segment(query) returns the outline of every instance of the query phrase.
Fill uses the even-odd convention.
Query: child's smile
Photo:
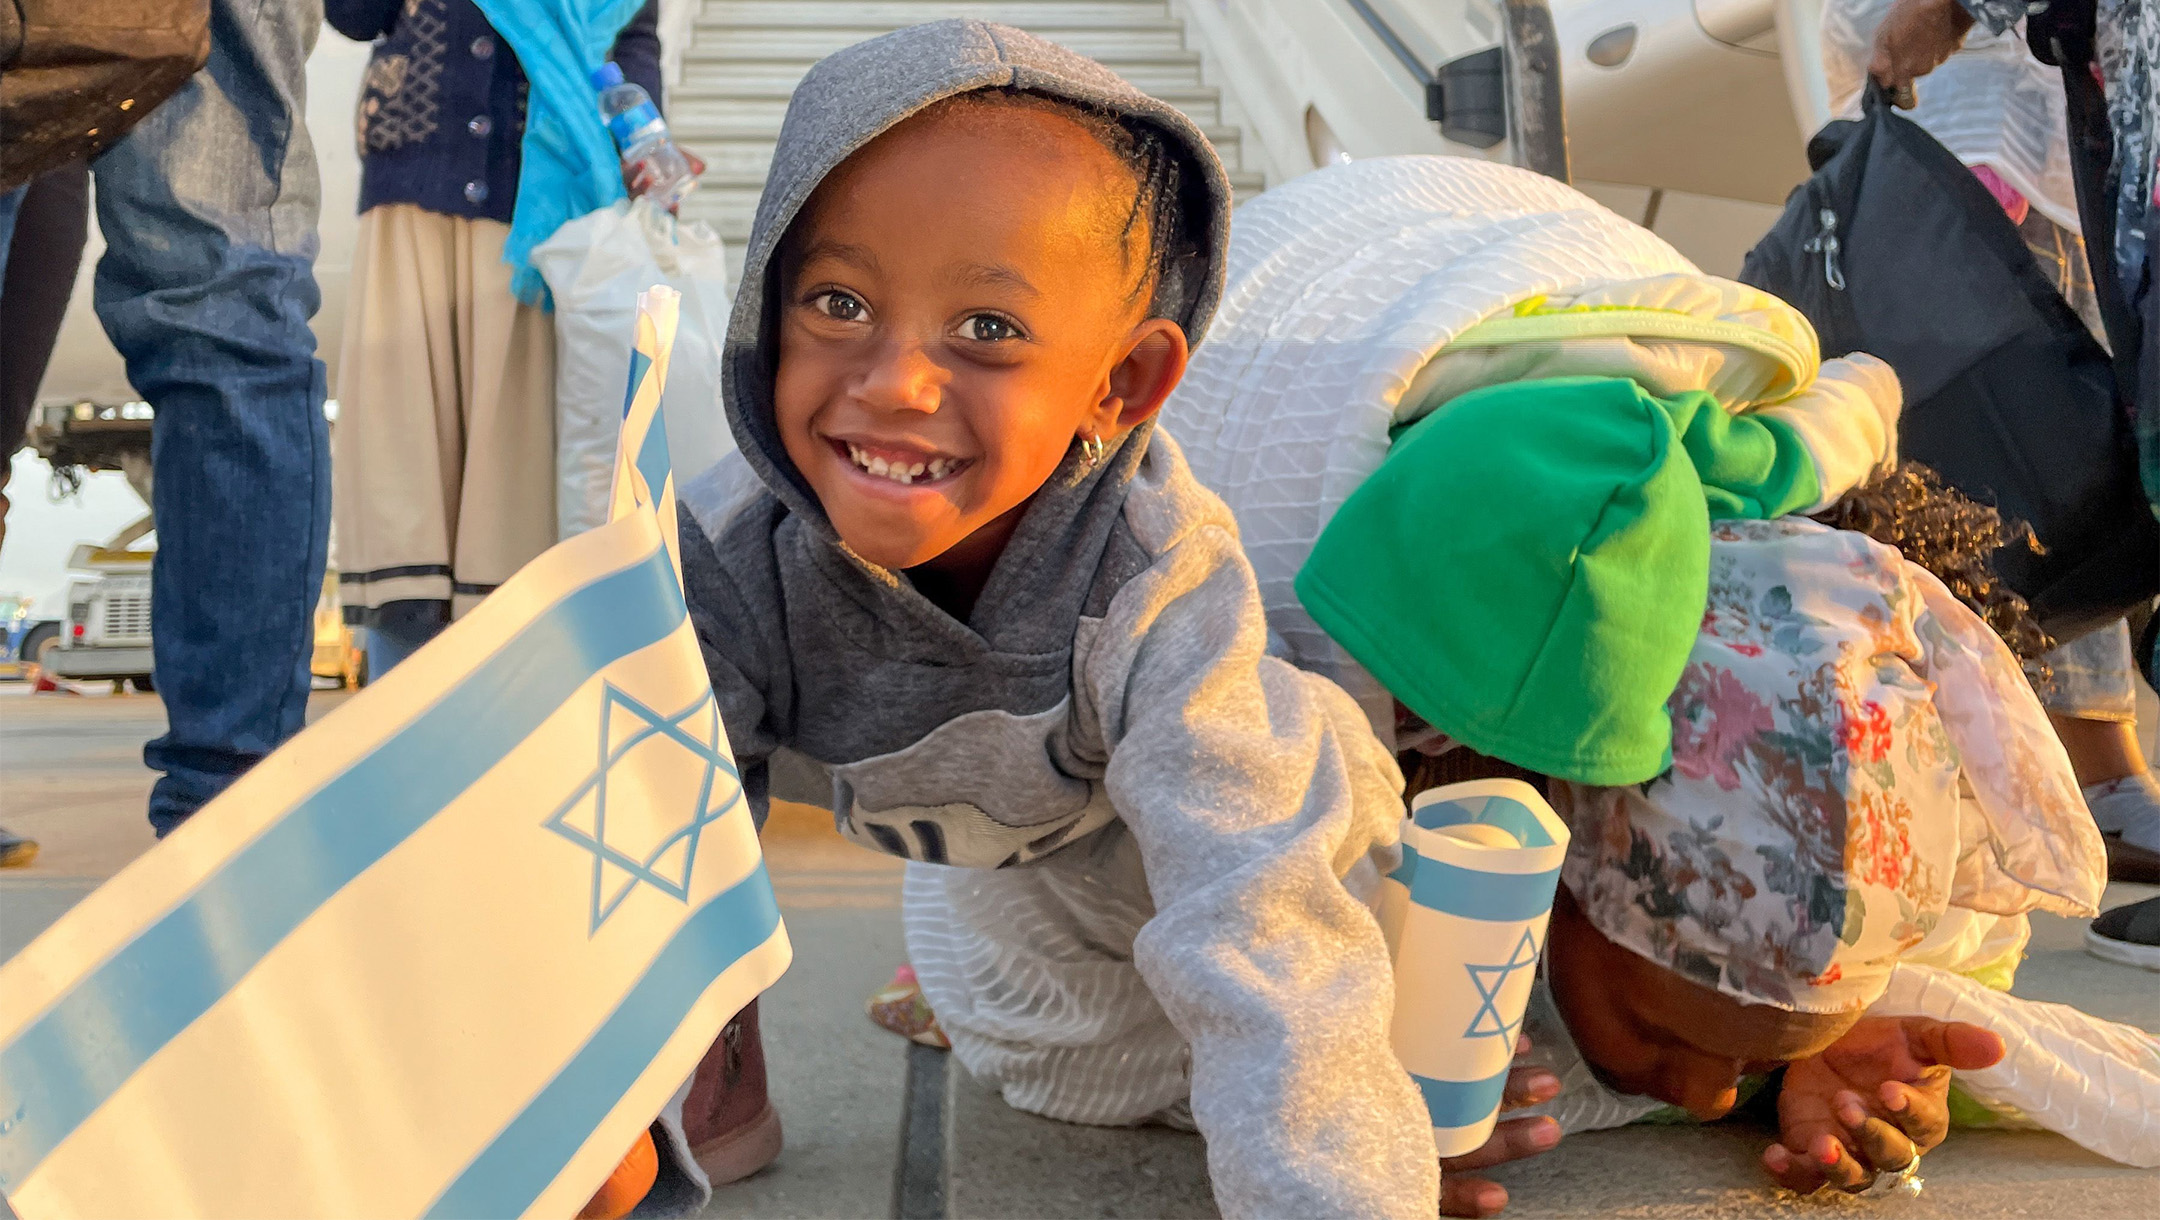
[[[1138,184],[1118,158],[1071,117],[1034,107],[964,99],[919,115],[879,137],[824,180],[783,247],[775,417],[785,448],[846,545],[864,559],[953,591],[956,605],[972,601],[1030,500],[1082,438],[1110,439],[1150,415],[1183,368],[1183,333],[1168,319],[1146,319],[1138,236],[1125,231]]]
[[[906,445],[896,445],[870,440],[839,438],[830,442],[843,451],[858,469],[874,478],[906,486],[926,487],[956,476],[970,464],[969,459]]]

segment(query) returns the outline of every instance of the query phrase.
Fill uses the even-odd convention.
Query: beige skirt
[[[373,207],[360,218],[345,324],[333,438],[334,514],[341,593],[350,620],[370,625],[383,605],[400,601],[447,602],[458,616],[555,541],[554,335],[550,315],[515,300],[501,252],[509,227],[496,221],[445,216],[404,203]]]

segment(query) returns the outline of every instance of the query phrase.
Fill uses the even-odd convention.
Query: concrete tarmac
[[[902,1040],[867,1021],[863,1003],[906,958],[898,924],[900,862],[840,840],[824,811],[780,804],[767,823],[763,848],[796,955],[788,974],[762,999],[761,1018],[774,1102],[783,1116],[786,1149],[776,1166],[720,1192],[705,1215],[715,1217],[868,1217],[889,1215],[898,1145],[905,1065]],[[152,695],[31,695],[19,684],[0,687],[0,824],[41,842],[41,854],[30,868],[0,870],[0,961],[13,955],[76,902],[155,843],[144,813],[153,775],[141,765],[141,744],[164,729],[163,705]],[[311,721],[350,696],[330,691],[310,702]]]
[[[905,1043],[867,1022],[862,1004],[905,957],[898,919],[898,863],[839,840],[823,811],[779,805],[764,835],[768,862],[795,947],[795,965],[763,1002],[763,1026],[774,1097],[786,1127],[786,1150],[774,1168],[718,1192],[706,1215],[716,1217],[870,1217],[891,1215],[909,1163],[901,1157],[902,1113],[910,1103]],[[1670,1218],[1816,1215],[1864,1209],[1902,1220],[2044,1216],[2056,1220],[2160,1216],[2160,1171],[2126,1170],[2049,1133],[1960,1131],[1926,1159],[1922,1197],[1865,1204],[1797,1200],[1768,1188],[1754,1159],[1774,1134],[1766,1127],[1733,1120],[1710,1128],[1640,1127],[1573,1137],[1552,1154],[1493,1172],[1512,1191],[1511,1218],[1622,1217]],[[140,744],[163,728],[162,707],[152,695],[30,696],[0,687],[0,823],[42,841],[43,853],[31,868],[0,871],[0,958],[9,957],[76,901],[154,843],[142,813],[152,777],[140,765]],[[952,1064],[915,1102],[923,1125],[909,1143],[940,1215],[956,1217],[1180,1217],[1214,1215],[1200,1137],[1170,1131],[1081,1129],[1016,1113]],[[2097,1014],[2160,1031],[2160,975],[2102,964],[2079,949],[2083,923],[2040,915],[2018,993],[2077,1004]],[[2108,893],[2110,905],[2156,892],[2117,886]],[[310,712],[319,714],[346,696],[318,696]]]

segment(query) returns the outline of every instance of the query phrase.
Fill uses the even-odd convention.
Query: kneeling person
[[[1225,1214],[1433,1215],[1439,1181],[1427,1116],[1387,1043],[1391,974],[1378,924],[1343,879],[1393,838],[1401,811],[1399,770],[1340,689],[1266,655],[1268,630],[1231,517],[1152,422],[1205,328],[1219,294],[1231,199],[1222,167],[1191,122],[1094,63],[1007,27],[954,21],[908,29],[835,54],[796,90],[751,240],[724,361],[724,400],[742,453],[687,489],[682,551],[691,608],[749,798],[762,809],[781,748],[815,763],[844,835],[907,860],[910,954],[962,1062],[1024,1110],[1090,1123],[1191,1120],[1208,1138],[1214,1190]]]

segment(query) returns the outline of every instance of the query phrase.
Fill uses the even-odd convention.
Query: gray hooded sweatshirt
[[[814,67],[792,98],[749,244],[723,358],[723,396],[740,452],[685,487],[682,547],[688,602],[745,787],[761,819],[777,774],[810,777],[815,791],[784,790],[833,809],[841,833],[862,845],[965,876],[1052,875],[1062,861],[1131,857],[1113,900],[1143,913],[1131,942],[1089,949],[1136,977],[1182,1043],[1171,1083],[1207,1139],[1214,1192],[1226,1215],[1434,1216],[1438,1176],[1427,1117],[1387,1041],[1393,979],[1376,921],[1341,878],[1396,837],[1401,777],[1356,706],[1337,687],[1270,657],[1262,609],[1228,509],[1194,480],[1170,438],[1143,425],[1093,465],[1072,454],[1031,502],[966,622],[844,547],[778,437],[773,411],[778,245],[821,179],[876,136],[937,100],[978,89],[1025,89],[1157,125],[1206,203],[1196,220],[1204,256],[1166,278],[1156,306],[1199,342],[1221,290],[1230,205],[1228,182],[1206,138],[1173,108],[1141,93],[1095,62],[1007,26],[948,20],[903,30],[838,52]],[[1112,1021],[1090,1052],[1121,1057]],[[960,1021],[969,996],[931,994]]]

